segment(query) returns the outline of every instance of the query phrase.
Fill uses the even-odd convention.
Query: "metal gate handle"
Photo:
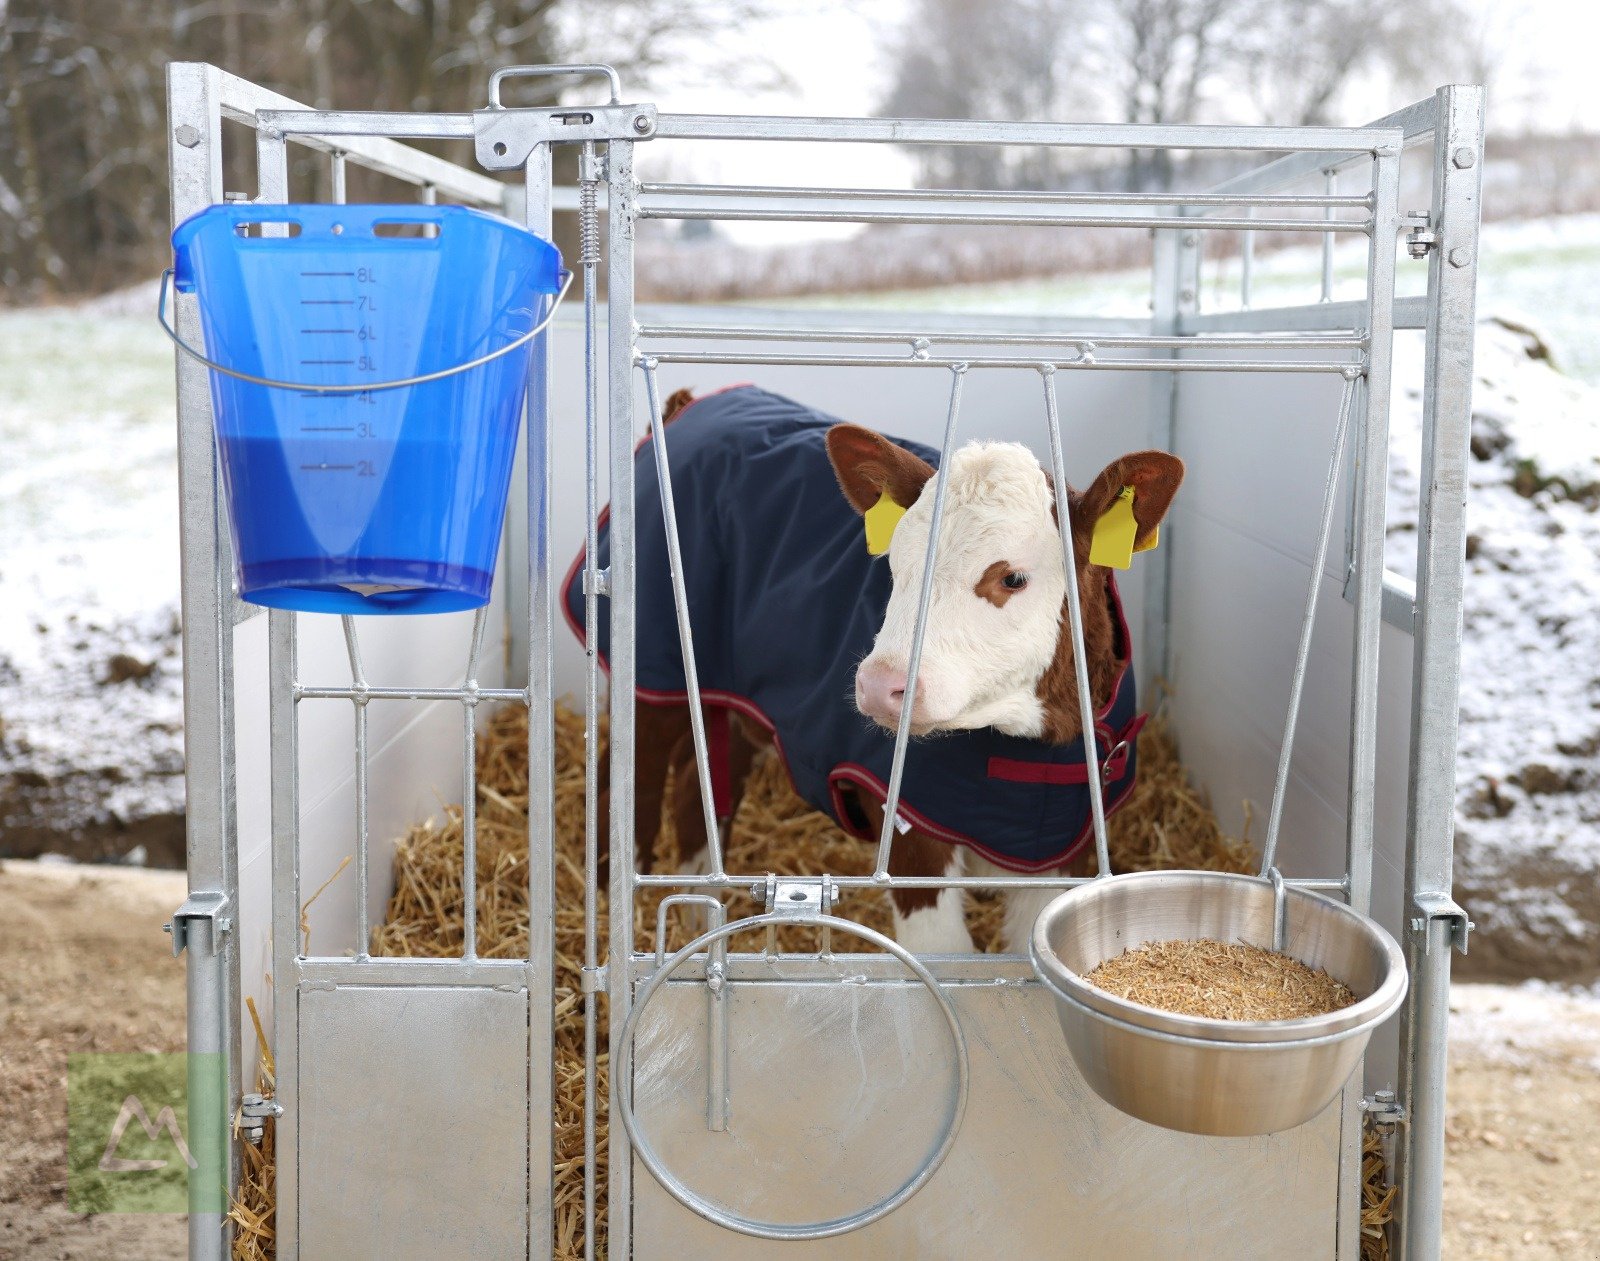
[[[211,359],[182,339],[167,318],[167,294],[174,269],[168,268],[162,274],[158,296],[157,317],[162,328],[179,349],[213,371],[257,385],[306,393],[331,394],[355,394],[414,386],[449,377],[481,366],[505,355],[528,343],[546,329],[553,319],[573,280],[573,272],[566,270],[561,271],[562,284],[545,315],[535,327],[506,345],[469,361],[426,374],[380,382],[337,385],[299,383],[256,376],[226,366]]]
[[[863,925],[830,914],[808,916],[803,923],[839,930],[880,947],[903,963],[933,994],[947,1023],[956,1054],[957,1082],[946,1126],[923,1163],[902,1186],[874,1204],[850,1215],[816,1223],[786,1224],[764,1222],[735,1214],[697,1195],[667,1168],[640,1132],[633,1108],[633,1070],[634,1038],[639,1015],[666,980],[686,959],[737,932],[795,922],[794,917],[769,912],[717,926],[676,951],[645,983],[621,1031],[620,1067],[613,1077],[616,1088],[617,1111],[636,1155],[667,1192],[696,1214],[720,1226],[754,1237],[778,1240],[809,1240],[841,1235],[875,1222],[899,1207],[924,1186],[946,1158],[960,1127],[967,1102],[970,1072],[968,1048],[955,1008],[935,977],[915,956],[890,938]]]

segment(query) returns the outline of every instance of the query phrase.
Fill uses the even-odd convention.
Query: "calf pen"
[[[205,368],[178,358],[190,897],[174,916],[174,945],[188,953],[190,1050],[222,1057],[241,1132],[276,1114],[278,1257],[552,1256],[556,916],[582,914],[586,1018],[606,1002],[612,1114],[631,1101],[634,1123],[608,1127],[604,1198],[596,1181],[597,1024],[584,1039],[585,1247],[603,1216],[610,1256],[1202,1256],[1359,1256],[1364,1114],[1393,1135],[1400,1254],[1438,1255],[1449,952],[1469,926],[1450,896],[1457,672],[1483,93],[1458,86],[1364,128],[1212,127],[669,115],[627,103],[605,67],[526,68],[493,76],[486,109],[464,114],[319,112],[203,64],[169,70],[174,222],[223,200],[223,148],[253,141],[259,203],[290,202],[290,144],[326,156],[334,202],[352,164],[412,187],[418,199],[496,208],[548,236],[553,209],[581,208],[583,320],[559,319],[530,368],[529,423],[492,604],[477,614],[367,620],[260,610],[237,600]],[[1057,432],[1076,479],[1125,449],[1175,450],[1191,470],[1160,550],[1140,558],[1125,591],[1143,681],[1170,681],[1166,718],[1193,776],[1237,835],[1241,802],[1274,803],[1277,865],[1296,883],[1371,914],[1405,944],[1413,985],[1398,1028],[1380,1032],[1337,1103],[1298,1129],[1258,1138],[1206,1139],[1143,1125],[1099,1101],[1066,1055],[1048,997],[1022,956],[897,957],[847,951],[845,925],[804,948],[726,939],[665,975],[630,914],[610,915],[600,944],[596,849],[609,846],[609,905],[637,908],[646,895],[698,893],[713,921],[781,911],[813,930],[836,897],[893,887],[882,871],[775,879],[759,866],[634,874],[632,449],[648,420],[643,397],[743,380],[758,366],[763,384],[845,417],[924,441],[1006,436],[1048,451]],[[651,218],[1149,230],[1150,312],[1137,317],[635,307],[634,229]],[[1030,146],[1231,151],[1258,162],[1214,188],[1158,195],[686,184],[637,179],[676,148],[716,143]],[[477,738],[492,707],[527,708],[527,949],[517,959],[479,950]],[[459,958],[388,957],[372,947],[392,873],[371,839],[397,837],[459,796],[464,867]],[[1423,473],[1413,582],[1385,570],[1385,491],[1395,342],[1420,336]],[[611,689],[557,631],[555,579],[608,499],[614,562],[591,583],[611,597]],[[582,908],[557,904],[555,831],[556,698],[582,696],[589,762]],[[1254,233],[1324,242],[1303,301],[1253,305]],[[507,74],[604,75],[609,102],[556,108],[501,105]],[[1208,242],[1238,242],[1240,293],[1214,310],[1202,305]],[[246,1090],[256,1050],[244,998],[266,1009],[278,1091],[269,1103]],[[1331,470],[1342,479],[1343,555],[1318,553],[1318,495]],[[223,1256],[228,1224],[200,1203],[190,1219],[192,1257]],[[603,718],[612,741],[609,836],[598,836],[596,757]],[[551,184],[556,144],[581,147],[577,193]],[[471,142],[479,170],[403,142]],[[1367,245],[1347,283],[1332,242],[1345,234]],[[199,341],[195,297],[177,295],[178,335]],[[1295,646],[1308,581],[1320,634]],[[1285,713],[1300,713],[1294,761],[1279,758]],[[921,880],[994,889],[1003,879]],[[195,1120],[197,1156],[218,1132]],[[1328,462],[1347,417],[1346,459]]]

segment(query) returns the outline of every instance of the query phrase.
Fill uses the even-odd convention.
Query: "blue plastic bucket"
[[[490,595],[533,341],[484,362],[476,362],[542,327],[560,291],[560,256],[552,245],[510,222],[467,208],[406,205],[231,205],[213,206],[182,223],[173,234],[176,288],[198,294],[241,598],[270,607],[328,613],[426,613],[478,608]],[[438,378],[395,388],[391,383],[433,374]]]

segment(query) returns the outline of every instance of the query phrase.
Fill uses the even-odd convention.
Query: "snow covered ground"
[[[1459,894],[1479,924],[1472,961],[1491,974],[1594,978],[1600,966],[1600,617],[1600,326],[1591,295],[1600,289],[1600,215],[1492,226],[1485,230],[1477,359],[1460,767]],[[149,314],[154,292],[142,287],[79,309],[0,313],[0,854],[68,848],[81,857],[117,857],[142,844],[153,861],[180,854],[181,756],[171,351]],[[853,299],[870,305],[977,310],[1141,312],[1146,302],[1145,277],[1130,273]],[[1391,491],[1391,565],[1410,568],[1416,492],[1420,336],[1399,338]],[[1256,260],[1255,304],[1314,299],[1319,255],[1296,249]],[[1203,302],[1213,309],[1236,299],[1238,259],[1208,262]],[[1359,285],[1360,245],[1336,253],[1336,297]],[[1422,266],[1402,264],[1401,291],[1416,291]]]

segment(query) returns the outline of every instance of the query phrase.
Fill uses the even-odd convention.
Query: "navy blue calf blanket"
[[[709,722],[737,710],[770,730],[798,795],[858,838],[876,840],[847,790],[885,799],[894,738],[854,707],[854,673],[880,628],[892,585],[888,559],[867,554],[861,519],[842,496],[823,441],[833,418],[751,385],[698,398],[638,448],[635,461],[637,558],[637,700],[648,705],[682,705],[687,697],[671,589],[659,490],[650,442],[666,436],[698,673]],[[899,814],[932,837],[970,848],[1001,867],[1024,873],[1052,869],[1071,859],[1093,835],[1082,739],[1060,747],[983,728],[914,739],[908,748]],[[1106,587],[1123,663],[1112,697],[1095,721],[1098,754],[1106,769],[1106,810],[1122,805],[1133,788],[1139,726],[1129,636],[1114,582],[1108,574]],[[575,632],[582,636],[584,603],[580,553],[564,583],[563,608]],[[598,643],[603,662],[610,657],[609,602],[602,596]],[[896,438],[897,443],[937,467],[938,451]],[[609,565],[609,520],[602,519],[599,565]]]

